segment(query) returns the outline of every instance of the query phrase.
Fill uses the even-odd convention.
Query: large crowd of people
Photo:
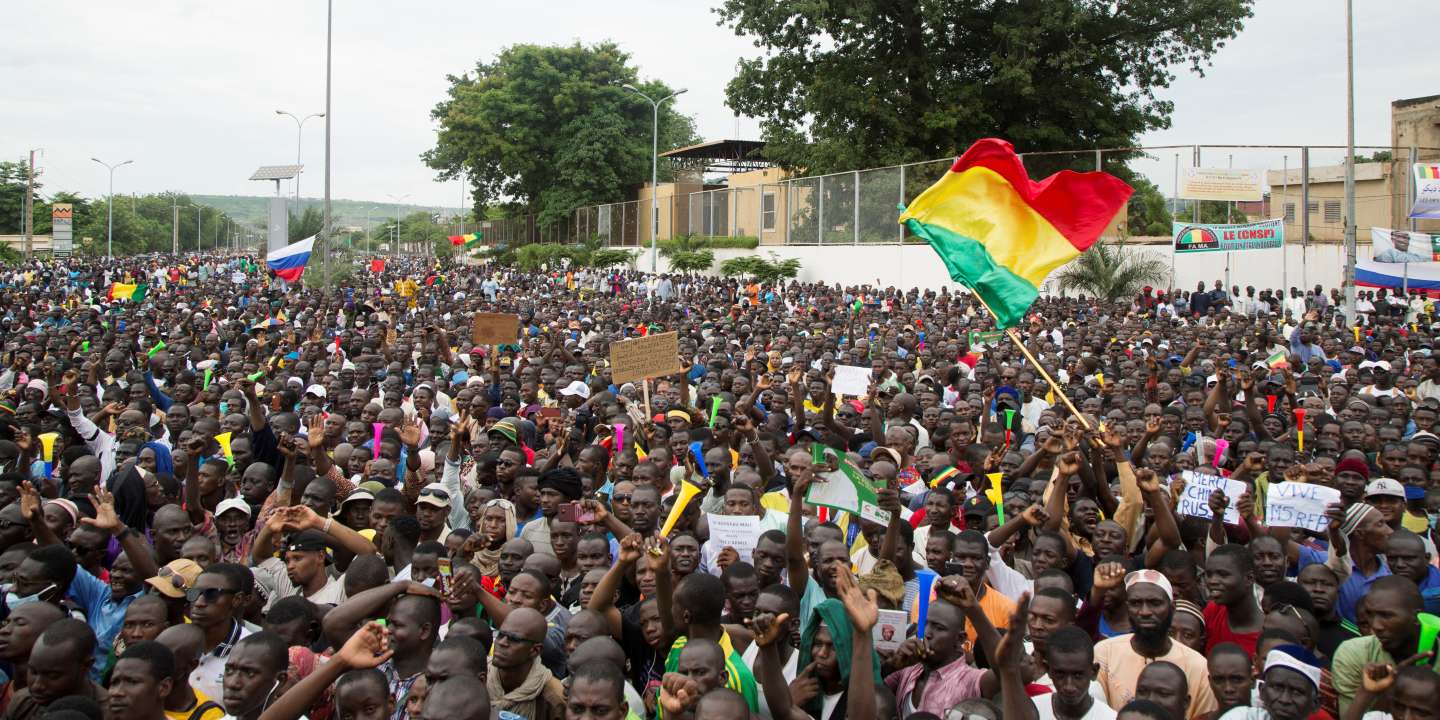
[[[966,292],[585,270],[539,272],[400,256],[364,266],[329,290],[274,282],[252,258],[190,255],[32,262],[0,269],[0,582],[0,720],[108,720],[879,719],[1345,720],[1440,717],[1440,584],[1435,525],[1440,513],[1440,325],[1427,298],[1365,290],[1352,318],[1337,291],[1203,286],[1189,292],[1146,289],[1121,301],[1043,296],[1008,337]],[[616,342],[676,332],[674,373],[617,383]],[[476,312],[515,315],[509,342],[472,343]],[[1301,523],[1290,496],[1321,498]]]

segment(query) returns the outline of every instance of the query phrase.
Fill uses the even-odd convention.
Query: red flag
[[[453,246],[461,246],[465,244],[466,238],[464,235],[453,235],[447,237]]]
[[[384,271],[385,261],[382,259],[374,259],[371,263],[370,268],[373,273],[381,273]]]

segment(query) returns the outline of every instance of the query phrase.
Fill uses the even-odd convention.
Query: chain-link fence
[[[787,179],[779,182],[736,185],[748,176],[741,174],[692,192],[673,193],[677,186],[662,186],[653,207],[650,198],[574,209],[564,220],[541,224],[534,215],[491,220],[481,224],[487,240],[514,246],[538,242],[576,243],[595,238],[610,246],[649,246],[653,232],[661,242],[681,235],[757,239],[760,245],[830,246],[917,243],[897,221],[899,209],[943,176],[954,161],[949,158],[903,165]],[[1345,227],[1344,146],[1229,145],[1164,145],[1144,147],[1028,153],[1021,156],[1032,179],[1064,170],[1104,170],[1127,180],[1140,191],[1107,231],[1107,237],[1127,237],[1136,242],[1168,245],[1172,222],[1237,222],[1284,218],[1287,245],[1341,243]],[[1368,244],[1371,228],[1407,227],[1406,213],[1413,191],[1410,163],[1440,159],[1440,148],[1396,148],[1383,146],[1356,146],[1356,221],[1358,242]],[[1194,201],[1179,199],[1180,179],[1187,168],[1251,169],[1263,174],[1263,198],[1252,202]],[[1440,232],[1440,221],[1420,221],[1418,231]]]

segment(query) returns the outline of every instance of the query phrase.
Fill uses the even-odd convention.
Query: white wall
[[[873,286],[932,289],[955,285],[929,245],[864,245],[858,246],[763,246],[755,250],[715,249],[716,265],[728,258],[754,254],[766,257],[772,252],[781,259],[798,258],[802,264],[798,280],[847,285],[869,284]],[[1317,283],[1329,288],[1339,286],[1343,275],[1344,250],[1342,245],[1312,244],[1307,251],[1301,245],[1288,245],[1284,250],[1283,272],[1280,249],[1231,253],[1229,285],[1254,286],[1258,289],[1288,287],[1312,287]],[[1202,280],[1209,288],[1215,280],[1225,280],[1226,253],[1193,253],[1180,256],[1175,263],[1175,287],[1192,289]],[[1156,253],[1169,262],[1172,254],[1169,246],[1142,246],[1144,251]],[[649,269],[649,250],[637,253],[636,268]],[[1365,260],[1370,258],[1370,245],[1358,247],[1358,259]],[[669,270],[665,258],[660,257],[658,267],[661,272]]]

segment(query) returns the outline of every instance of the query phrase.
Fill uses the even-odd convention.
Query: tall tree
[[[14,161],[0,161],[0,234],[20,234],[24,207],[28,169],[28,164]],[[37,176],[35,183],[36,205],[37,213],[40,203],[39,195],[40,181]]]
[[[657,100],[673,91],[660,82],[641,83],[628,55],[609,42],[590,46],[515,45],[504,50],[491,62],[480,62],[473,72],[451,77],[448,98],[435,107],[431,116],[438,124],[436,145],[421,157],[445,181],[465,172],[478,217],[488,205],[507,204],[538,214],[541,224],[554,224],[576,207],[628,199],[632,190],[650,178],[652,105],[621,86],[630,83]],[[665,104],[659,116],[659,142],[661,151],[695,141],[694,121]]]
[[[1254,0],[1024,0],[903,0],[863,3],[826,3],[809,0],[724,0],[716,12],[737,34],[750,37],[765,56],[743,60],[727,88],[727,102],[734,110],[761,119],[769,158],[789,167],[819,173],[953,156],[978,137],[997,136],[1012,140],[1020,152],[1131,146],[1141,132],[1168,126],[1172,104],[1155,94],[1174,79],[1173,67],[1186,66],[1200,74],[1213,53],[1240,30]]]

